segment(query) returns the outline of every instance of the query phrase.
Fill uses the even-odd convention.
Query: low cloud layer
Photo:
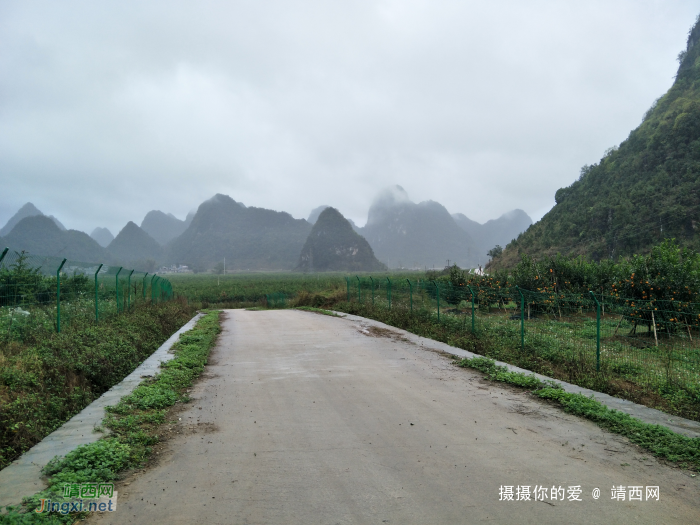
[[[599,161],[607,148],[623,141],[651,104],[670,87],[688,31],[698,13],[697,3],[628,0],[499,2],[361,0],[354,2],[291,1],[235,2],[6,2],[0,5],[0,216],[2,225],[27,200],[70,227],[90,231],[96,226],[108,226],[115,234],[129,219],[139,223],[151,208],[173,213],[180,217],[217,192],[246,204],[284,210],[303,218],[319,204],[329,204],[362,225],[375,194],[383,187],[399,183],[414,201],[432,199],[481,223],[517,207],[538,218],[552,205],[555,190],[576,180],[581,166]]]

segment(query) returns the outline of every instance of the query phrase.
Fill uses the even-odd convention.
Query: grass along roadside
[[[325,315],[336,317],[345,317],[332,311],[319,308],[304,306],[298,306],[293,309],[312,312],[320,314]]]
[[[633,402],[696,421],[700,421],[700,389],[679,388],[672,384],[662,388],[645,387],[631,381],[622,374],[603,366],[600,373],[586,360],[579,359],[576,346],[578,342],[575,338],[526,337],[524,351],[520,344],[520,324],[516,321],[489,316],[476,319],[476,333],[472,335],[467,316],[442,315],[439,323],[433,310],[415,308],[412,314],[407,306],[395,300],[392,308],[356,302],[340,302],[332,306],[334,310],[373,319],[418,335],[432,339],[496,360],[508,363],[524,369]]]
[[[632,442],[647,450],[658,457],[675,463],[684,468],[700,471],[700,438],[691,438],[675,433],[663,426],[645,423],[627,414],[607,407],[594,399],[580,394],[568,393],[552,382],[544,382],[531,375],[510,371],[504,366],[496,365],[494,360],[482,357],[458,360],[457,365],[461,367],[469,367],[483,372],[490,380],[502,382],[528,389],[535,396],[557,403],[567,412],[593,421],[606,430],[625,436]]]
[[[54,333],[25,345],[14,342],[0,342],[0,470],[63,424],[114,385],[120,382],[166,341],[171,335],[192,318],[195,310],[184,301],[175,300],[157,304],[138,305],[129,311],[96,324],[92,321],[73,324],[59,334]]]
[[[143,465],[151,453],[153,445],[159,442],[158,427],[166,421],[167,410],[177,403],[189,401],[186,390],[202,372],[220,331],[219,312],[210,312],[201,318],[193,329],[181,335],[173,347],[175,358],[161,365],[162,371],[154,377],[146,379],[130,394],[122,398],[117,405],[107,408],[108,413],[102,424],[111,431],[110,435],[96,442],[79,447],[62,458],[54,458],[43,470],[48,479],[48,489],[26,498],[20,507],[7,507],[8,512],[0,515],[0,525],[31,524],[35,523],[66,524],[71,523],[84,516],[84,513],[37,513],[33,511],[40,507],[40,499],[50,499],[54,502],[64,502],[62,487],[64,483],[109,483],[118,478],[120,472]]]

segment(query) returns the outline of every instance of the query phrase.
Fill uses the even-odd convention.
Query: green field
[[[204,274],[170,274],[166,276],[177,294],[185,297],[191,302],[228,307],[245,306],[264,303],[266,294],[281,293],[292,299],[302,296],[321,296],[327,304],[327,299],[347,291],[346,275],[341,273],[306,274],[294,273],[239,273],[222,275]],[[393,273],[371,274],[376,281],[385,281],[388,276],[393,280],[401,280],[409,277],[415,280],[417,273]],[[368,279],[370,274],[361,274],[360,277],[364,280]]]

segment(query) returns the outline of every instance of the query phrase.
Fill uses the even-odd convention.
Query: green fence
[[[146,302],[153,303],[171,299],[173,295],[172,287],[167,279],[159,276],[137,271],[133,269],[96,263],[87,263],[55,257],[43,257],[5,248],[0,254],[0,342],[23,341],[42,330],[59,332],[65,327],[78,320],[87,320],[98,323],[102,320],[128,310],[138,304]]]
[[[286,297],[284,293],[271,293],[265,295],[266,303],[268,308],[284,308],[287,306]]]
[[[474,333],[487,332],[494,345],[491,355],[498,357],[501,350],[505,361],[507,353],[518,352],[542,360],[568,374],[601,374],[647,387],[660,388],[670,384],[697,393],[700,383],[700,303],[627,299],[598,293],[578,294],[549,293],[513,288],[454,286],[449,282],[397,280],[355,276],[346,278],[347,299],[393,309],[400,308],[432,318],[435,322],[452,324],[455,329]]]

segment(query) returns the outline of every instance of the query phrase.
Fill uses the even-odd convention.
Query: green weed
[[[487,358],[478,357],[471,359],[463,359],[458,362],[457,366],[473,368],[486,374],[489,379],[529,389],[535,396],[553,401],[562,406],[566,412],[580,416],[595,422],[603,428],[626,437],[632,442],[648,450],[656,456],[696,470],[700,470],[700,438],[691,438],[675,433],[663,426],[645,423],[625,413],[609,408],[591,397],[587,397],[581,394],[567,393],[553,382],[541,381],[533,376],[518,372],[508,371],[507,367],[496,365],[494,361]]]
[[[100,482],[112,482],[124,470],[142,465],[151,453],[151,447],[159,441],[157,432],[158,425],[164,422],[166,409],[183,399],[184,389],[190,386],[202,371],[220,330],[218,312],[211,312],[201,319],[191,331],[183,335],[173,347],[175,359],[162,364],[162,371],[153,378],[147,379],[129,395],[122,398],[116,406],[107,408],[108,413],[103,422],[103,426],[111,430],[111,436],[93,443],[79,447],[62,458],[53,458],[42,471],[47,475],[49,488],[24,500],[21,507],[7,507],[8,513],[0,515],[0,525],[61,524],[73,523],[87,513],[62,515],[32,512],[39,506],[40,498],[49,498],[57,502],[63,501],[62,488],[63,483]]]

